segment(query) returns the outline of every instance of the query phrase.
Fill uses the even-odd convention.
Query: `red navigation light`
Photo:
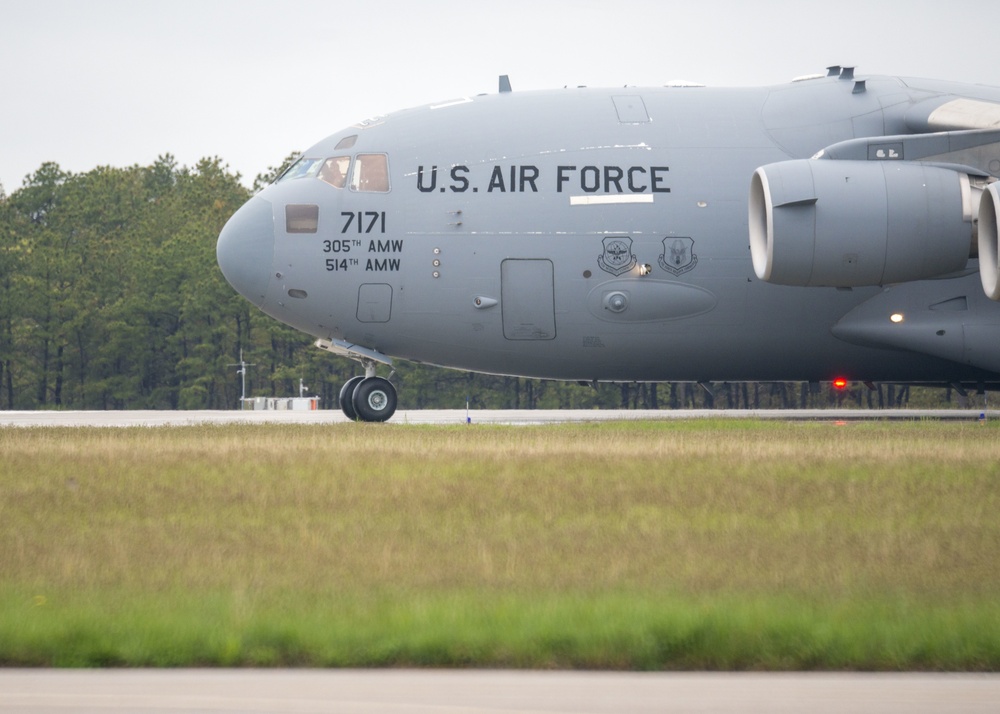
[[[837,390],[844,390],[848,385],[848,379],[841,377],[839,377],[834,379],[832,383],[834,388]]]

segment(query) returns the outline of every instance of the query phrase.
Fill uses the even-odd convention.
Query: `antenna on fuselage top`
[[[508,75],[499,75],[499,93],[508,93],[512,91],[510,81]]]

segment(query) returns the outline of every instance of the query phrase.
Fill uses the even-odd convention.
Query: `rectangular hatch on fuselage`
[[[501,262],[501,294],[504,337],[509,340],[552,340],[556,335],[554,299],[553,263],[546,259],[508,259]]]

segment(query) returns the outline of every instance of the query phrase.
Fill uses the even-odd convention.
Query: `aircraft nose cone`
[[[227,281],[243,296],[259,307],[263,304],[271,274],[275,242],[271,202],[259,197],[254,197],[240,208],[229,220],[221,231],[217,244],[217,261]]]

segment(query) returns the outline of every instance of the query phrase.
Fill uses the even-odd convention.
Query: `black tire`
[[[397,401],[397,395],[395,387],[387,380],[379,377],[370,377],[362,380],[354,390],[353,401],[353,407],[359,419],[368,422],[383,422],[391,418],[396,409]]]
[[[340,407],[347,418],[355,422],[359,417],[353,406],[353,396],[357,387],[365,378],[361,376],[357,376],[350,379],[345,383],[340,391],[338,399]]]

